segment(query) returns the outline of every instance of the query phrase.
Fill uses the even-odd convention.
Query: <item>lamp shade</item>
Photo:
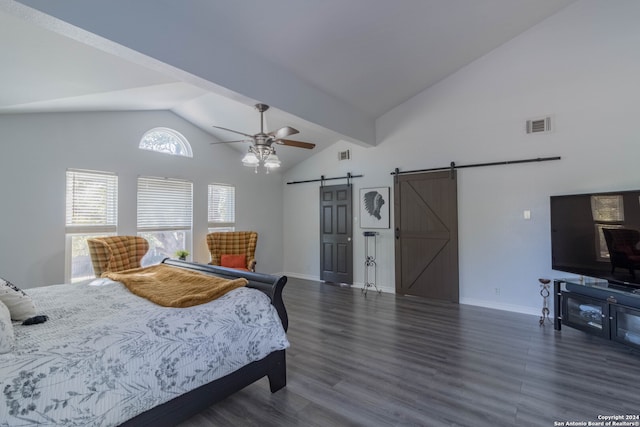
[[[256,155],[252,152],[250,151],[243,157],[242,162],[244,166],[253,167],[257,166],[259,164],[259,160]]]
[[[281,163],[275,152],[272,152],[266,159],[264,163],[264,166],[268,168],[276,168],[280,167]]]

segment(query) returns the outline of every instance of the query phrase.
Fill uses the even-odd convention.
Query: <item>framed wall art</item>
[[[360,228],[390,228],[390,206],[389,195],[390,191],[389,187],[377,187],[375,188],[366,188],[360,189],[360,197],[359,201],[360,209]]]

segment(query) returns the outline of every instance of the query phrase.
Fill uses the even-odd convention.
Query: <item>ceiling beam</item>
[[[201,10],[188,7],[189,2],[146,0],[117,0],[105,2],[78,0],[22,0],[16,1],[0,0],[0,8],[23,19],[94,47],[156,70],[161,71],[207,90],[221,94],[251,105],[257,102],[262,102],[320,126],[331,130],[360,145],[375,145],[375,119],[306,82],[301,78],[269,61],[231,45],[228,37],[215,31],[214,25],[193,25],[203,20],[196,16]]]

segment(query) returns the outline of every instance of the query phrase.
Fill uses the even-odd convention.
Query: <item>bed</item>
[[[272,393],[286,386],[286,367],[285,350],[289,345],[286,336],[289,321],[281,295],[287,278],[167,259],[162,264],[227,279],[246,278],[247,286],[236,289],[211,302],[187,308],[165,308],[130,293],[121,283],[103,279],[80,285],[57,285],[27,290],[41,313],[49,315],[49,321],[38,325],[24,326],[14,322],[16,343],[14,351],[0,356],[0,426],[41,425],[152,426],[170,426],[185,420],[214,403],[266,376]]]

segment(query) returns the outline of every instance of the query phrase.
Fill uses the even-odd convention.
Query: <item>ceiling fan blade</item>
[[[218,126],[213,126],[211,127],[215,128],[231,132],[245,136],[251,138],[253,138],[253,135],[251,135],[241,132],[226,128]]]
[[[309,149],[313,149],[315,146],[315,144],[306,142],[291,140],[283,139],[279,139],[275,141],[276,143],[282,145],[295,147]]]
[[[272,136],[276,139],[279,139],[284,138],[291,135],[299,133],[300,132],[296,129],[289,126],[285,126],[275,131],[269,132],[268,135]]]
[[[253,142],[253,140],[251,139],[243,139],[241,140],[235,140],[223,141],[211,142],[210,145],[223,144],[229,143],[246,142]]]

